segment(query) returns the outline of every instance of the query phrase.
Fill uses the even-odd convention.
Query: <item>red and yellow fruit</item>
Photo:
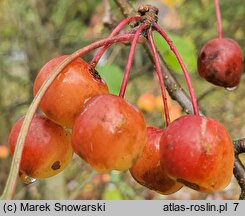
[[[156,105],[155,101],[155,97],[150,93],[145,93],[143,94],[138,98],[137,103],[138,108],[143,111],[147,113],[152,113],[154,110]]]
[[[89,66],[86,62],[79,58],[77,58],[62,70],[48,89],[41,101],[40,108],[50,119],[63,126],[71,128],[74,122],[75,117],[79,112],[86,100],[93,96],[100,94],[104,94],[108,93],[108,88],[105,82],[103,81],[95,70],[91,71]],[[35,79],[33,92],[35,96],[44,82],[52,72],[68,55],[64,55],[55,58],[51,60],[46,64],[42,68]]]
[[[3,145],[0,144],[0,159],[4,159],[8,157],[9,153],[9,148],[8,150],[7,146]]]
[[[180,105],[176,102],[172,100],[168,94],[167,95],[167,104],[168,104],[170,120],[173,121],[178,118],[182,115],[182,109]],[[157,111],[163,113],[164,115],[164,109],[163,105],[162,96],[160,95],[155,98],[156,105],[156,109]]]
[[[147,142],[143,152],[136,162],[130,170],[131,174],[136,181],[142,185],[159,193],[164,194],[170,194],[175,192],[179,190],[183,185],[168,177],[168,176],[164,168],[160,166],[160,140],[164,130],[153,127],[147,127]]]
[[[155,107],[158,112],[162,113],[164,112],[164,108],[163,103],[162,95],[159,95],[155,97]],[[167,102],[169,110],[171,110],[172,104],[172,100],[169,95],[168,93],[167,95]]]
[[[73,152],[71,145],[71,135],[67,132],[60,126],[50,120],[44,116],[36,114],[33,118],[26,137],[25,139],[23,151],[20,166],[20,174],[23,174],[33,178],[45,178],[53,176],[57,174],[63,170],[68,165],[72,158]],[[20,118],[13,126],[10,133],[9,138],[9,145],[11,154],[15,153],[14,152],[17,140],[24,118]]]
[[[192,188],[201,192],[212,192],[223,189],[228,185],[232,177],[234,160],[234,153],[232,141],[226,129],[219,123],[209,118],[195,115],[186,115],[174,121],[165,129],[160,142],[160,158],[161,164],[171,178]]]
[[[72,145],[75,152],[83,159],[89,163],[92,167],[98,171],[105,172],[112,170],[127,170],[132,166],[142,152],[146,141],[146,124],[142,114],[137,109],[120,97],[108,94],[109,95],[102,95],[96,96],[90,99],[76,118],[73,129],[72,136]]]

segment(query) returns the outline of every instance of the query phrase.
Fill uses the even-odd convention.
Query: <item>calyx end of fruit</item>
[[[89,71],[92,76],[96,79],[98,80],[102,80],[101,76],[100,75],[96,69],[92,67],[89,67]]]
[[[193,183],[181,178],[177,178],[179,179],[176,179],[176,181],[183,184],[188,187],[193,189],[194,190],[199,191],[200,190],[200,186],[194,183]]]

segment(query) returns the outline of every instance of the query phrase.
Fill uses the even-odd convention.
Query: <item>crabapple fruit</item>
[[[71,128],[74,122],[75,116],[77,115],[87,99],[93,96],[100,94],[104,94],[108,93],[108,88],[106,84],[95,70],[91,70],[88,64],[80,58],[77,58],[64,68],[56,78],[46,92],[43,97],[40,103],[39,107],[50,119],[63,126]],[[46,64],[43,67],[38,74],[35,80],[33,90],[35,96],[44,82],[52,72],[68,55],[64,55],[55,58],[51,60]]]
[[[75,152],[77,154],[94,168],[98,171],[105,172],[112,170],[127,170],[133,165],[143,150],[146,140],[146,124],[142,114],[133,106],[127,102],[121,97],[109,94],[99,95],[92,98],[87,101],[84,107],[76,117],[72,133],[72,145]]]
[[[233,173],[234,157],[234,151],[232,142],[230,137],[224,126],[210,118],[194,115],[186,115],[179,118],[173,122],[165,129],[160,142],[160,160],[161,164],[169,176],[178,182],[185,184],[185,185],[201,192],[212,192],[223,189],[227,186],[231,179]]]
[[[216,38],[208,41],[202,48],[198,56],[198,71],[201,77],[205,78],[208,81],[216,85],[221,86],[228,88],[236,87],[239,83],[243,70],[243,53],[240,47],[237,42],[229,38]]]
[[[147,127],[147,142],[144,148],[143,152],[134,165],[130,168],[130,172],[133,178],[140,184],[150,189],[158,192],[165,195],[173,193],[179,190],[183,185],[168,177],[168,176],[164,168],[160,166],[160,140],[164,130],[153,127]]]
[[[20,174],[24,174],[30,177],[35,178],[45,178],[50,177],[57,174],[63,170],[68,165],[72,158],[73,152],[71,144],[71,135],[67,132],[59,125],[53,122],[46,117],[38,114],[35,114],[31,122],[26,138],[25,138],[23,151],[20,166]],[[15,149],[18,136],[25,117],[22,117],[14,124],[11,130],[9,137],[9,145],[11,154],[14,154]]]

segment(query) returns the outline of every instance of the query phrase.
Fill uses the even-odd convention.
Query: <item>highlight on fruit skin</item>
[[[80,58],[77,58],[64,68],[56,78],[46,92],[43,97],[41,101],[39,106],[42,111],[52,120],[61,125],[65,127],[71,128],[74,122],[75,117],[79,112],[86,100],[93,96],[100,94],[104,94],[108,93],[108,88],[106,84],[100,77],[96,70],[91,71],[89,65],[84,61]],[[34,97],[42,85],[52,72],[68,55],[62,55],[51,60],[42,67],[36,78],[34,84],[33,91]]]
[[[147,142],[142,153],[134,165],[130,168],[130,172],[133,178],[140,184],[144,186],[161,194],[166,195],[174,193],[181,189],[183,185],[168,177],[168,176],[164,168],[160,166],[160,140],[164,130],[153,127],[147,127]]]
[[[175,180],[195,190],[202,192],[212,192],[224,189],[229,183],[233,174],[234,156],[234,151],[232,142],[230,137],[224,126],[210,118],[194,115],[186,115],[181,117],[173,122],[165,129],[160,142],[160,159],[161,165],[165,168],[168,175]]]
[[[113,170],[127,170],[133,165],[142,152],[146,142],[146,124],[142,114],[137,109],[122,98],[118,96],[109,94],[105,95],[99,95],[92,98],[87,101],[84,107],[76,117],[72,133],[72,145],[75,152],[77,154],[88,163],[96,170],[102,172],[107,172]]]
[[[63,171],[72,159],[73,152],[71,144],[71,135],[67,132],[59,125],[53,122],[46,117],[38,114],[35,114],[30,125],[27,135],[25,139],[23,151],[20,166],[20,174],[28,176],[32,178],[45,178],[53,176]],[[22,117],[13,125],[9,137],[9,146],[11,154],[13,155],[20,130],[24,120],[24,117]]]
[[[229,38],[215,38],[208,41],[202,48],[199,53],[197,62],[198,70],[199,75],[204,78],[208,81],[216,85],[228,88],[236,87],[239,84],[243,70],[244,66],[244,58],[242,50],[239,45],[236,41]]]

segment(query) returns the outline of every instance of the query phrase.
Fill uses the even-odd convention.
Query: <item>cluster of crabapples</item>
[[[186,115],[172,122],[165,130],[147,126],[144,119],[143,114],[121,97],[109,94],[106,84],[95,71],[90,71],[89,66],[86,62],[79,58],[63,69],[47,91],[41,101],[40,108],[46,115],[35,114],[32,121],[25,141],[20,168],[20,173],[34,178],[44,178],[52,176],[63,170],[71,160],[73,151],[92,166],[97,171],[106,172],[113,170],[129,170],[135,180],[141,184],[160,193],[165,194],[173,193],[181,188],[183,184],[200,191],[208,192],[218,190],[225,187],[229,182],[232,174],[233,162],[233,149],[231,139],[223,126],[211,119],[196,115]],[[34,85],[34,96],[54,68],[67,56],[60,56],[49,61],[41,70],[36,78]],[[20,118],[12,128],[9,139],[10,150],[13,154],[18,135],[24,118]],[[64,128],[73,128],[71,134]]]
[[[194,113],[182,116],[173,121],[168,123],[165,130],[147,125],[141,112],[122,97],[110,94],[106,83],[102,80],[97,71],[78,56],[63,68],[51,84],[40,101],[39,107],[43,114],[34,114],[27,134],[25,138],[23,151],[20,166],[20,175],[35,178],[44,178],[52,176],[63,170],[70,162],[74,152],[98,172],[108,172],[112,170],[129,170],[133,178],[142,185],[163,194],[174,193],[184,186],[203,192],[213,192],[225,188],[231,180],[234,161],[234,153],[232,141],[224,126],[210,118],[199,115],[197,105],[192,100]],[[222,40],[203,49],[198,59],[199,73],[220,86],[222,82],[225,87],[237,85],[239,80],[242,66],[227,62],[223,67],[224,60],[219,60],[226,57],[243,64],[243,58],[235,51],[231,53],[224,50],[226,54],[215,51],[215,44],[223,44]],[[33,92],[35,96],[50,75],[68,56],[64,55],[50,60],[40,71],[35,79]],[[12,155],[14,152],[18,136],[24,120],[24,116],[13,125],[9,138],[9,144]],[[155,30],[162,33],[154,22]]]

